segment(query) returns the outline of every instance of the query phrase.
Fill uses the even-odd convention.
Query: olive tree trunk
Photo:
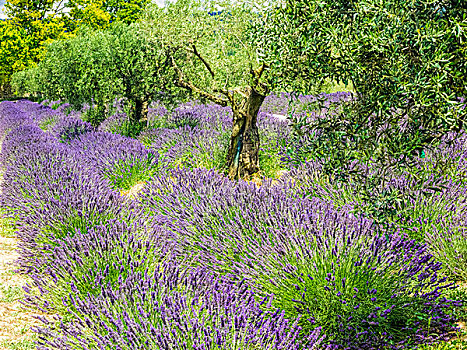
[[[147,120],[148,113],[149,107],[149,101],[147,100],[141,100],[137,99],[139,100],[135,100],[131,117],[131,123],[136,124],[134,125],[140,124],[144,124]]]
[[[228,174],[231,179],[243,179],[248,178],[259,171],[259,149],[260,143],[257,125],[257,116],[260,108],[266,96],[259,93],[252,87],[248,87],[244,89],[244,98],[237,104],[232,106],[233,112],[233,127],[226,159],[226,167],[228,170]]]

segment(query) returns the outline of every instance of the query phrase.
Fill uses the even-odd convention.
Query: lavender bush
[[[167,116],[168,112],[166,108],[163,106],[159,104],[154,104],[149,108],[148,112],[148,116],[147,125],[148,129],[156,129],[162,127],[167,127]]]
[[[33,122],[30,116],[26,113],[17,108],[17,106],[15,103],[6,101],[0,103],[0,142],[2,142],[9,132],[19,126],[24,125],[32,124]]]
[[[31,149],[44,147],[46,145],[55,145],[58,141],[51,135],[43,132],[39,127],[32,125],[24,125],[15,128],[7,134],[2,144],[1,148],[0,161],[2,169],[4,170],[9,166],[14,164],[16,160],[20,160],[25,157],[28,156]]]
[[[62,142],[69,142],[74,139],[81,135],[89,132],[94,131],[94,127],[90,124],[78,118],[68,116],[60,117],[52,128],[51,132],[54,136],[56,138]]]
[[[25,303],[48,312],[59,312],[63,317],[36,330],[43,336],[38,348],[81,349],[286,349],[373,349],[410,347],[448,337],[461,304],[446,274],[463,280],[467,253],[465,226],[464,139],[445,139],[436,152],[427,150],[417,163],[418,179],[410,172],[389,172],[371,198],[360,196],[353,183],[340,184],[331,176],[324,176],[321,163],[310,159],[311,134],[295,139],[291,122],[276,118],[271,114],[289,114],[292,119],[319,118],[322,111],[315,111],[316,97],[300,96],[297,104],[289,105],[287,96],[267,98],[258,120],[262,145],[260,156],[265,175],[274,178],[287,169],[280,181],[263,179],[261,186],[241,181],[233,182],[218,172],[223,163],[231,125],[231,109],[195,103],[184,104],[171,113],[160,106],[152,106],[148,118],[149,129],[140,134],[137,140],[113,133],[124,118],[118,114],[103,124],[98,132],[89,129],[78,113],[66,116],[65,107],[56,110],[26,101],[0,103],[0,131],[3,136],[1,159],[5,174],[0,204],[15,223],[20,241],[21,265],[33,278]],[[387,216],[391,225],[382,230],[369,211],[377,202],[383,210],[396,212]],[[122,197],[119,192],[146,183],[135,199]],[[328,95],[327,112],[332,113],[333,103],[350,97],[346,94]],[[400,202],[385,202],[384,192],[399,195]],[[380,170],[367,164],[369,178]],[[438,184],[442,190],[422,197]],[[354,167],[364,167],[356,159]]]
[[[270,297],[257,301],[253,292],[243,282],[235,283],[219,279],[205,270],[181,270],[173,263],[165,263],[159,266],[154,274],[136,274],[122,280],[120,289],[111,293],[104,285],[100,295],[77,296],[72,293],[64,301],[77,320],[74,327],[67,326],[63,324],[59,330],[49,329],[41,330],[44,348],[75,349],[113,348],[126,349],[270,349],[327,349],[320,345],[322,339],[318,329],[304,337],[299,336],[300,330],[295,320],[287,320],[280,311],[270,308]]]
[[[158,158],[157,154],[148,150],[138,141],[124,136],[103,132],[91,132],[83,135],[70,143],[71,148],[73,148],[77,155],[90,164],[92,164],[94,169],[104,178],[108,179],[114,188],[122,190],[127,190],[138,183],[146,181],[158,171]]]
[[[192,128],[196,127],[200,122],[200,109],[191,108],[187,106],[177,108],[172,112],[168,122],[172,127],[177,128],[188,126]]]
[[[403,343],[430,341],[427,334],[435,329],[446,335],[452,328],[452,319],[445,310],[458,304],[443,297],[443,291],[452,287],[445,278],[437,277],[442,268],[425,247],[398,235],[377,236],[370,220],[355,217],[348,206],[337,211],[331,203],[316,198],[306,199],[288,196],[285,188],[263,185],[260,189],[252,184],[241,183],[236,184],[212,172],[188,172],[178,171],[165,178],[154,179],[140,194],[140,202],[152,213],[173,218],[182,249],[192,262],[215,270],[220,274],[248,278],[264,295],[275,294],[273,305],[285,311],[287,318],[301,316],[300,323],[306,334],[316,327],[322,327],[330,344],[351,349],[396,347]]]
[[[76,228],[85,231],[94,226],[107,222],[116,217],[124,210],[123,199],[111,189],[108,181],[98,176],[86,163],[82,162],[64,145],[44,144],[40,146],[32,144],[29,149],[24,151],[24,157],[15,160],[14,164],[8,167],[4,174],[1,199],[2,206],[16,222],[18,229],[17,233],[22,242],[20,249],[22,253],[22,264],[25,269],[37,269],[36,259],[44,245],[48,245],[50,237],[62,238],[73,233]]]
[[[161,128],[147,131],[140,134],[138,138],[144,145],[145,143],[150,151],[160,155],[160,161],[165,164],[172,167],[182,166],[188,168],[203,167],[209,169],[219,169],[223,166],[225,158],[225,150],[229,141],[229,135],[212,129],[207,129],[196,127],[185,126],[176,129],[166,128]]]
[[[128,122],[129,120],[127,114],[120,112],[121,113],[116,113],[109,117],[104,121],[100,124],[97,130],[99,131],[113,133],[120,134],[124,136],[128,136]]]
[[[153,274],[157,269],[157,263],[163,260],[168,253],[175,254],[175,243],[169,232],[157,224],[145,227],[143,218],[127,210],[113,219],[106,220],[103,224],[74,229],[65,236],[58,236],[45,231],[41,241],[48,242],[41,247],[41,255],[35,259],[36,270],[29,274],[33,280],[32,285],[27,288],[28,295],[25,302],[46,311],[43,306],[50,311],[66,314],[67,310],[62,301],[72,293],[77,297],[84,297],[90,295],[100,296],[104,287],[108,292],[119,290],[123,281],[137,274]],[[37,288],[42,292],[37,296]]]

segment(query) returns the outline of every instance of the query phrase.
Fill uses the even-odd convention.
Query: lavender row
[[[262,295],[274,294],[273,305],[283,310],[288,317],[300,317],[300,324],[308,333],[317,327],[322,327],[329,343],[339,348],[368,349],[396,346],[413,341],[428,342],[432,340],[426,330],[426,322],[434,322],[438,330],[450,331],[452,320],[448,310],[460,304],[443,296],[454,286],[441,276],[441,264],[435,260],[426,246],[407,239],[397,233],[381,237],[377,235],[370,220],[352,215],[350,205],[337,209],[330,200],[300,198],[291,194],[287,186],[264,184],[260,188],[244,182],[234,183],[212,171],[197,170],[193,171],[177,170],[168,177],[159,177],[148,184],[138,198],[141,206],[148,215],[172,217],[171,230],[179,237],[181,253],[195,265],[212,269],[220,276],[228,276],[233,279],[244,278]],[[401,315],[416,314],[421,318],[406,318]]]
[[[186,106],[168,117],[165,126],[149,132],[145,137],[155,135],[145,147],[135,140],[107,132],[82,129],[67,139],[52,131],[58,123],[43,133],[37,125],[43,117],[31,104],[23,102],[9,106],[18,117],[0,111],[0,125],[5,122],[5,140],[2,151],[6,166],[3,202],[17,222],[22,242],[22,267],[34,277],[27,303],[48,311],[74,315],[72,323],[66,321],[38,330],[45,338],[43,347],[88,349],[95,348],[269,348],[347,348],[352,349],[401,348],[404,344],[429,342],[444,337],[455,328],[451,310],[460,303],[447,297],[453,285],[443,276],[442,265],[433,256],[430,247],[408,239],[403,230],[378,237],[372,220],[355,215],[350,190],[319,181],[319,165],[311,163],[300,170],[293,170],[280,182],[264,181],[261,187],[243,182],[235,183],[214,171],[195,169],[196,161],[184,169],[160,169],[160,163],[189,162],[190,149],[206,147],[208,153],[228,128],[226,111],[207,112],[211,106],[190,106],[205,111],[195,113]],[[287,125],[264,114],[260,121],[272,144],[286,142]],[[148,182],[135,201],[122,198],[117,190],[136,182]],[[453,183],[445,194],[462,203],[462,187]],[[409,183],[405,176],[395,174],[391,186],[404,190]],[[458,226],[462,225],[463,211],[461,205],[454,219]],[[460,146],[454,152],[464,152]]]
[[[267,298],[259,299],[254,290],[245,283],[240,283],[221,278],[205,269],[193,269],[178,262],[178,243],[171,227],[171,218],[164,216],[146,218],[134,204],[120,196],[104,172],[115,153],[127,156],[123,161],[134,161],[135,155],[148,154],[136,141],[101,132],[86,132],[67,143],[49,133],[45,133],[32,122],[10,130],[2,147],[2,156],[6,161],[2,199],[2,205],[16,222],[21,243],[21,266],[33,279],[33,284],[25,288],[27,295],[25,303],[47,312],[61,314],[65,318],[60,321],[44,320],[47,325],[35,330],[42,336],[37,348],[83,349],[106,348],[132,349],[136,348],[197,349],[231,348],[314,349],[323,340],[318,329],[306,335],[302,334],[298,319],[287,319],[278,308],[272,308]],[[166,259],[177,259],[170,263],[164,263]]]

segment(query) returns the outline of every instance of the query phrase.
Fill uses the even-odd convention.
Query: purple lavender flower
[[[158,154],[147,149],[137,140],[119,135],[103,132],[91,132],[83,135],[72,141],[70,145],[74,152],[89,164],[91,164],[97,173],[101,176],[110,180],[114,187],[120,189],[127,190],[137,183],[147,181],[154,173],[158,171]]]
[[[176,235],[180,237],[181,249],[192,262],[233,278],[248,278],[261,293],[274,294],[273,305],[285,311],[285,315],[290,318],[301,316],[300,324],[306,333],[320,325],[331,344],[357,349],[390,346],[390,341],[405,342],[411,339],[426,339],[426,323],[432,317],[432,326],[443,332],[448,332],[452,327],[451,318],[445,311],[457,303],[443,299],[443,293],[453,285],[438,277],[441,267],[425,247],[398,235],[378,236],[371,220],[355,216],[350,205],[345,205],[338,209],[329,201],[314,197],[306,198],[290,193],[288,184],[278,185],[264,184],[259,189],[256,185],[243,182],[235,183],[214,172],[174,170],[168,176],[155,177],[140,194],[139,200],[147,212],[172,218]],[[401,327],[399,314],[417,312],[426,316],[420,322],[410,319]],[[393,311],[382,313],[385,302],[395,305]],[[364,320],[373,313],[378,319],[370,324]],[[356,293],[354,289],[371,291],[371,293]],[[381,332],[387,332],[387,337],[380,338]]]
[[[94,127],[90,124],[80,119],[75,117],[64,116],[59,118],[51,130],[52,135],[62,142],[69,142],[74,139],[83,134],[94,131]]]
[[[129,119],[126,113],[115,113],[100,124],[98,128],[98,131],[113,133],[121,134],[125,126],[125,123],[129,123]]]
[[[100,348],[141,349],[247,349],[255,348],[267,349],[328,349],[320,345],[322,338],[318,329],[302,337],[296,320],[287,320],[279,310],[272,309],[267,298],[257,299],[254,293],[243,281],[233,282],[218,278],[204,269],[181,270],[174,264],[170,262],[160,265],[152,275],[131,275],[127,278],[122,279],[120,286],[115,290],[110,292],[104,284],[99,295],[77,295],[73,293],[64,299],[64,303],[75,316],[76,321],[71,324],[62,324],[59,329],[45,328],[38,330],[43,340],[43,344],[50,348],[71,349],[70,342],[82,349]]]

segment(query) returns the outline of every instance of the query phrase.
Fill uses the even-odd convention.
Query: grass
[[[36,346],[34,342],[37,338],[32,336],[30,337],[24,338],[18,341],[14,341],[10,340],[0,341],[0,350],[25,350],[36,349]]]
[[[7,285],[9,286],[0,286],[0,303],[12,303],[16,301],[21,299],[23,297],[23,293],[22,288],[15,286]]]
[[[467,329],[465,325],[465,321],[467,320],[467,305],[464,304],[460,309],[454,310],[455,313],[461,321],[459,322],[460,330],[456,333],[452,335],[452,339],[448,341],[443,341],[436,344],[428,345],[422,345],[417,348],[420,350],[450,350],[467,349]],[[450,291],[449,295],[447,295],[448,298],[467,301],[467,284],[463,283],[464,284],[459,284],[458,288]]]
[[[10,220],[5,218],[3,210],[0,209],[0,237],[9,238],[14,238],[15,234],[13,224],[14,223]]]

